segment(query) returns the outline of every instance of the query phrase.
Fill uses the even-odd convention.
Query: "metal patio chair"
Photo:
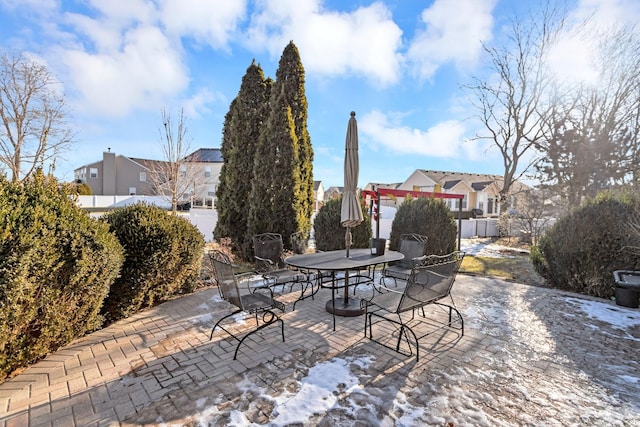
[[[427,248],[427,236],[411,233],[413,234],[402,234],[400,237],[400,244],[399,251],[404,255],[404,259],[388,265],[383,268],[379,283],[381,287],[386,287],[385,279],[392,279],[397,288],[397,279],[407,281],[414,267],[424,261]]]
[[[253,237],[254,251],[254,255],[256,262],[256,271],[263,276],[266,286],[273,287],[281,285],[290,285],[290,290],[296,283],[303,287],[308,283],[308,276],[305,272],[288,268],[284,262],[283,257],[284,251],[282,237],[279,233],[262,233]]]
[[[431,255],[427,257],[424,263],[413,268],[403,290],[389,289],[384,293],[378,294],[367,300],[363,300],[365,311],[365,336],[376,342],[401,354],[408,356],[412,355],[412,347],[416,348],[416,360],[419,360],[419,340],[437,330],[447,327],[460,330],[459,339],[464,335],[464,322],[461,314],[456,307],[451,294],[451,290],[457,273],[464,257],[464,252],[457,251],[443,256]],[[387,322],[395,326],[395,334],[384,330],[380,338],[373,338],[373,331],[374,317],[378,320],[374,323]],[[429,331],[418,335],[416,328],[423,323],[429,325]],[[436,311],[435,316],[426,317],[425,310],[428,306]],[[408,347],[408,352],[401,348],[404,339]],[[389,340],[397,335],[397,341]]]
[[[235,275],[229,257],[221,251],[213,251],[208,254],[222,298],[236,307],[236,310],[217,321],[213,327],[210,336],[210,341],[218,327],[239,342],[235,350],[233,359],[236,360],[239,348],[246,338],[258,331],[273,324],[279,323],[281,327],[282,339],[284,343],[284,321],[272,310],[277,308],[284,312],[284,304],[274,299],[271,290],[267,288],[255,288],[249,294],[241,294],[238,285],[238,281],[242,275]],[[256,325],[249,330],[235,332],[222,324],[229,319],[237,323],[237,314],[243,312],[254,316]]]

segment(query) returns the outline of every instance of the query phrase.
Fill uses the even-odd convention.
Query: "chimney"
[[[108,152],[103,152],[103,167],[102,176],[103,190],[102,195],[116,195],[116,158],[115,153],[112,153],[108,147]]]

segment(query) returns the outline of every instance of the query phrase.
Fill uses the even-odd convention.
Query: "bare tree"
[[[593,65],[597,75],[597,83],[580,82],[571,89],[550,117],[547,137],[538,148],[545,154],[538,166],[541,182],[556,191],[568,205],[577,205],[586,197],[592,197],[602,190],[627,184],[637,185],[640,168],[638,164],[640,130],[640,40],[634,28],[622,28],[594,33],[597,42],[592,51],[595,58]]]
[[[552,223],[558,212],[549,191],[544,189],[530,189],[526,191],[526,197],[521,197],[517,198],[517,215],[510,219],[519,232],[521,241],[528,240],[529,244],[537,245],[539,238]]]
[[[503,160],[503,181],[500,193],[501,213],[507,210],[508,197],[513,183],[524,175],[535,162],[534,150],[539,141],[544,137],[543,122],[552,104],[547,91],[553,81],[546,64],[549,52],[563,24],[563,19],[558,10],[548,5],[539,16],[523,22],[516,18],[513,23],[505,45],[497,47],[484,46],[485,53],[490,57],[489,76],[483,79],[475,78],[473,83],[465,86],[474,95],[472,103],[477,111],[477,117],[485,128],[476,135],[476,139],[487,140],[500,150]]]
[[[170,115],[164,108],[161,112],[163,126],[159,128],[160,144],[163,156],[163,161],[149,162],[150,177],[149,181],[157,195],[165,197],[171,203],[172,211],[176,212],[179,203],[195,195],[197,188],[202,185],[202,178],[204,174],[198,162],[200,160],[189,156],[192,146],[187,138],[188,130],[183,110],[180,111],[177,127],[175,127]]]
[[[2,121],[0,132],[0,162],[11,175],[11,181],[16,182],[32,175],[37,167],[43,167],[45,162],[53,160],[72,143],[72,133],[66,122],[67,115],[66,106],[59,82],[55,80],[46,67],[24,54],[11,54],[3,52],[0,58],[0,117]]]

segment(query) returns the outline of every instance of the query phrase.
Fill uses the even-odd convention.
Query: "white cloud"
[[[640,3],[636,0],[579,0],[577,7],[572,11],[571,16],[574,22],[579,22],[588,19],[599,27],[603,28],[628,24],[635,25],[640,18]]]
[[[249,48],[258,51],[265,49],[276,59],[291,39],[299,49],[306,72],[332,76],[354,73],[370,79],[377,83],[385,85],[397,82],[400,76],[400,66],[402,59],[400,52],[402,31],[392,19],[391,14],[384,4],[377,2],[349,13],[341,13],[322,10],[320,0],[303,1],[293,0],[286,0],[275,2],[260,2],[258,12],[252,16],[246,42]]]
[[[123,116],[137,108],[155,108],[163,104],[163,100],[185,89],[188,84],[187,71],[181,62],[180,55],[158,28],[150,26],[140,26],[125,33],[122,37],[122,46],[117,52],[91,53],[80,50],[70,50],[63,53],[74,82],[85,100],[87,108],[106,115]]]
[[[373,111],[364,115],[358,122],[358,128],[360,133],[367,136],[369,140],[376,144],[384,146],[388,150],[404,154],[411,154],[444,158],[451,158],[459,156],[475,158],[472,145],[464,143],[465,128],[459,121],[451,120],[441,122],[426,130],[411,128],[397,123],[387,115],[377,111]]]
[[[609,34],[611,30],[625,26],[635,26],[640,20],[640,3],[636,0],[581,0],[574,9],[570,11],[565,30],[552,50],[549,59],[551,69],[561,78],[568,81],[598,84],[599,74],[596,64],[597,60],[596,56],[601,36]]]
[[[182,36],[189,36],[214,48],[225,48],[239,23],[244,18],[246,11],[246,0],[221,1],[201,0],[161,0],[161,9],[162,21],[170,33]]]
[[[185,115],[191,118],[200,118],[202,113],[209,113],[211,110],[206,106],[211,102],[219,101],[221,102],[226,101],[225,96],[220,92],[213,93],[207,88],[200,88],[197,92],[190,97],[182,102]]]
[[[497,0],[436,0],[431,6],[422,12],[421,19],[426,28],[418,33],[412,41],[408,51],[407,57],[416,75],[423,79],[430,79],[439,67],[450,62],[459,67],[473,66],[478,60],[482,51],[482,42],[486,42],[492,38],[493,15],[491,14]]]
[[[58,0],[0,0],[0,6],[7,8],[9,10],[15,10],[21,8],[25,10],[29,10],[34,13],[38,14],[44,11],[52,11],[57,9],[58,4]]]
[[[204,0],[187,0],[180,2],[168,0],[116,0],[107,2],[92,0],[93,12],[84,14],[76,13],[65,13],[65,23],[70,30],[67,34],[73,37],[72,42],[58,50],[76,86],[80,107],[96,113],[112,116],[123,116],[137,109],[157,109],[159,105],[173,102],[188,88],[190,80],[189,71],[183,57],[184,51],[181,41],[183,37],[189,37],[215,48],[225,48],[239,21],[244,15],[246,6],[245,1],[226,2],[222,5]],[[202,89],[185,101],[185,111],[194,116],[207,111],[206,103],[217,98],[206,89]]]

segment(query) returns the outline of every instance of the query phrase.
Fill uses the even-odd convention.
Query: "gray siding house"
[[[151,178],[158,175],[158,171],[167,163],[163,161],[129,157],[122,155],[117,155],[109,150],[104,152],[102,160],[82,166],[74,170],[74,177],[76,181],[88,184],[91,188],[94,195],[133,195],[152,196],[161,195],[167,192],[157,189],[161,186]],[[189,201],[193,203],[211,205],[215,196],[223,161],[220,149],[214,148],[201,148],[186,156],[184,160],[188,162],[189,170],[185,167],[180,176],[184,181],[183,202]]]

